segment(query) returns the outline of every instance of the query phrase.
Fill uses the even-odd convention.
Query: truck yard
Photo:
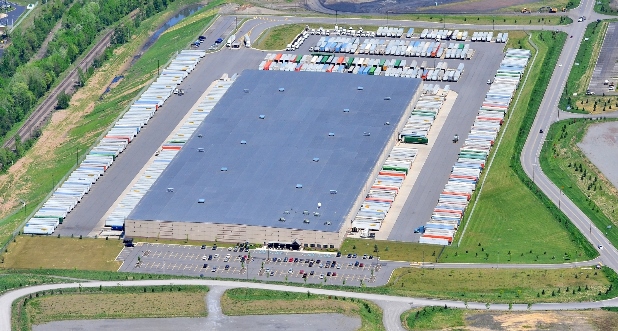
[[[171,131],[177,126],[182,130],[182,120],[208,94],[204,92],[209,84],[224,75],[231,77],[247,69],[263,69],[291,71],[316,71],[389,76],[393,79],[417,78],[437,82],[425,86],[419,104],[423,106],[409,119],[406,128],[397,135],[402,142],[391,153],[391,160],[384,165],[364,205],[349,230],[355,231],[365,229],[363,234],[392,240],[418,242],[421,235],[414,231],[428,222],[444,189],[444,184],[451,176],[458,152],[465,141],[490,86],[485,82],[493,77],[502,57],[504,46],[499,42],[466,43],[464,31],[423,31],[425,38],[453,38],[452,41],[436,42],[417,41],[412,30],[393,38],[383,28],[378,30],[379,38],[366,40],[362,45],[370,45],[367,54],[346,56],[334,54],[310,55],[310,48],[325,42],[322,35],[299,35],[303,41],[294,52],[273,53],[242,47],[237,48],[222,46],[221,50],[208,53],[197,63],[188,63],[180,57],[164,70],[157,84],[132,107],[149,118],[142,118],[129,112],[104,139],[107,147],[93,150],[96,155],[88,156],[83,166],[91,165],[104,170],[105,176],[94,175],[98,180],[72,187],[80,189],[79,205],[71,198],[72,211],[61,216],[55,232],[62,235],[116,235],[121,233],[124,219],[148,187],[140,183],[153,182],[163,168],[148,171],[146,165],[156,159],[171,161],[176,145],[181,146],[187,140],[178,138],[186,134]],[[388,189],[392,185],[410,190],[404,194],[405,201],[396,214],[386,218],[394,196],[403,193]],[[431,129],[441,104],[449,91],[453,91],[454,102],[439,125]],[[216,39],[230,40],[230,36],[211,34],[206,41],[184,57],[201,56],[209,43],[214,43]],[[417,59],[415,48],[434,48],[430,53],[425,51],[426,60]],[[420,160],[415,160],[419,148],[423,149],[424,145],[415,145],[410,143],[428,144],[429,148]],[[402,175],[398,169],[402,159],[408,172]],[[384,219],[392,220],[382,231],[377,231]],[[94,178],[88,171],[79,171],[74,174]],[[175,83],[175,79],[183,82],[169,90],[167,85]],[[406,184],[405,177],[414,178],[413,185]],[[215,26],[216,31],[227,31],[227,27]],[[184,95],[172,93],[174,89],[184,90]],[[186,109],[180,112],[170,112],[166,109]],[[386,46],[377,51],[379,45],[391,45],[388,52]],[[198,124],[191,124],[185,130],[191,130]],[[32,223],[40,228],[39,220]],[[229,20],[219,24],[232,24]],[[241,30],[236,36],[245,35]],[[101,153],[115,155],[105,157]],[[453,136],[461,137],[454,142]]]

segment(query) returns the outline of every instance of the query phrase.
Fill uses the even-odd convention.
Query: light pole
[[[389,12],[391,11],[386,11],[387,20],[386,21],[386,26],[388,26],[389,18]]]
[[[27,214],[26,209],[26,202],[24,200],[20,199],[19,201],[21,202],[24,209],[24,218],[26,218],[27,217],[26,212]]]
[[[533,170],[532,168],[533,172],[533,184],[535,181],[535,171],[536,163],[531,164],[533,165]]]
[[[336,27],[338,25],[337,22],[338,14],[338,10],[335,10],[336,16]]]

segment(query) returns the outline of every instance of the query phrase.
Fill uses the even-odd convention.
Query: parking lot
[[[597,95],[617,95],[614,84],[618,83],[618,23],[614,22],[608,24],[608,26],[606,34],[593,73],[589,86],[589,90]]]
[[[138,243],[133,247],[125,247],[118,257],[123,263],[119,270],[125,272],[154,273],[208,277],[246,279],[294,282],[319,283],[339,285],[357,285],[378,286],[386,284],[393,270],[409,264],[401,262],[380,261],[377,256],[340,256],[336,253],[319,253],[311,252],[255,249],[249,250],[229,247],[191,246],[145,243]]]

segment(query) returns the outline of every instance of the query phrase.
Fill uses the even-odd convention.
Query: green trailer
[[[295,60],[294,62],[296,63],[300,63],[300,60],[301,62],[303,56],[302,55],[298,55]]]
[[[386,170],[393,171],[403,172],[407,175],[409,169],[399,167],[383,165],[382,170]]]
[[[352,64],[354,60],[354,57],[349,57],[349,58],[346,64],[346,68],[350,68],[350,67]]]
[[[371,68],[368,73],[370,75],[374,75],[375,73],[376,67],[371,67]]]
[[[404,143],[419,144],[428,144],[428,139],[427,137],[415,136],[405,136],[403,137],[403,141]]]

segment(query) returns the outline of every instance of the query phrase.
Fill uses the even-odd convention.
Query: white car
[[[557,65],[560,67],[562,67],[562,64]]]
[[[292,274],[293,273],[293,269],[291,267],[288,271],[289,274]]]

